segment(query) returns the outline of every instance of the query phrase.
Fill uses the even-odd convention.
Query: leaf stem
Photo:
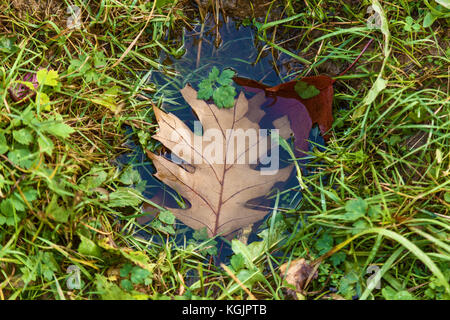
[[[371,38],[367,43],[353,63],[348,66],[345,70],[338,75],[338,77],[340,77],[346,74],[350,69],[354,67],[354,66],[359,60],[364,53],[368,48],[373,41],[375,39]]]

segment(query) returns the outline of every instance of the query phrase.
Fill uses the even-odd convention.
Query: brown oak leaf
[[[155,116],[159,125],[159,132],[152,137],[159,141],[177,157],[171,159],[146,151],[157,170],[155,176],[176,191],[191,203],[189,208],[170,208],[177,218],[194,229],[207,228],[209,236],[226,235],[260,220],[267,214],[268,210],[257,210],[247,204],[249,200],[269,194],[275,183],[286,181],[292,171],[292,165],[279,169],[264,170],[258,165],[265,154],[264,148],[276,150],[270,136],[260,135],[259,121],[265,114],[259,107],[265,102],[265,93],[257,94],[248,100],[242,92],[235,101],[234,107],[230,109],[220,109],[213,104],[197,99],[197,92],[189,85],[181,90],[181,94],[197,115],[203,129],[203,135],[197,135],[181,120],[174,115],[154,107]],[[256,140],[249,137],[253,131],[257,133]],[[247,143],[242,147],[242,136]]]

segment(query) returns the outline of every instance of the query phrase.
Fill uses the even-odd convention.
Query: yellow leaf
[[[42,69],[37,72],[37,78],[38,82],[40,85],[57,86],[58,84],[59,75],[58,75],[57,71],[53,70],[50,70]]]
[[[50,103],[50,99],[47,94],[41,92],[37,94],[36,100],[36,104],[38,104],[38,101],[42,109],[46,111],[50,111],[51,110]]]

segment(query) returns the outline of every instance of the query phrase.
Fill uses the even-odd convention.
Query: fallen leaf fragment
[[[283,264],[280,268],[281,276],[284,277],[287,283],[295,287],[296,289],[295,291],[288,288],[288,294],[292,295],[293,297],[297,297],[297,293],[303,294],[306,283],[308,279],[314,271],[314,267],[309,264],[304,258],[302,258]],[[316,271],[312,278],[315,279],[318,275]]]
[[[38,81],[35,73],[26,73],[23,77],[21,81],[16,81],[8,90],[9,93],[14,102],[24,101],[27,98],[32,98],[36,93],[38,86]]]

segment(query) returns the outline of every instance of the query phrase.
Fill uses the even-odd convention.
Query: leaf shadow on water
[[[166,66],[164,70],[150,70],[147,81],[156,85],[157,90],[153,95],[144,94],[167,111],[182,119],[192,131],[197,118],[179,92],[188,83],[196,87],[201,80],[207,77],[210,70],[215,66],[222,70],[228,68],[234,69],[238,76],[256,80],[272,86],[294,79],[298,71],[304,68],[299,62],[291,71],[282,66],[283,52],[275,59],[272,55],[270,50],[265,50],[264,54],[260,54],[264,44],[256,40],[256,29],[251,26],[238,25],[232,20],[222,24],[219,30],[222,42],[218,48],[213,44],[216,36],[214,22],[210,19],[205,22],[202,32],[201,24],[195,25],[192,31],[185,30],[183,39],[185,54],[177,59],[161,51],[160,59],[161,63]],[[147,156],[137,141],[136,134],[131,127],[126,127],[126,132],[129,136],[126,146],[132,151],[116,158],[116,162],[119,167],[130,165],[140,173],[141,179],[147,183],[142,195],[151,200],[157,193],[164,198],[164,205],[168,207],[176,207],[180,198],[176,191],[164,184],[153,176],[155,170]],[[295,209],[300,205],[302,197],[294,169],[290,178],[283,186],[277,208],[285,211]],[[228,261],[232,253],[230,242],[223,238],[217,237],[217,246],[220,250],[218,255],[213,257],[216,265]],[[275,202],[276,195],[272,195],[270,203],[266,202],[268,214],[265,219],[255,224],[248,238],[248,243],[259,240],[258,233],[267,226],[264,222],[270,214]],[[174,239],[176,243],[182,245],[188,239],[192,239],[194,231],[177,220],[175,224],[176,228]],[[309,135],[309,152],[325,144],[318,127],[314,125]],[[144,228],[135,232],[137,236],[161,244],[165,242],[164,235],[158,240],[153,230]],[[288,153],[280,147],[280,161],[286,163],[291,159]],[[303,174],[308,174],[310,170],[302,165]],[[236,85],[237,92],[244,91],[242,87]],[[248,99],[253,95],[249,92],[245,92]],[[307,158],[299,164],[312,160]],[[167,70],[177,75],[172,76]],[[289,142],[293,147],[292,138]],[[282,75],[276,72],[282,70]]]

